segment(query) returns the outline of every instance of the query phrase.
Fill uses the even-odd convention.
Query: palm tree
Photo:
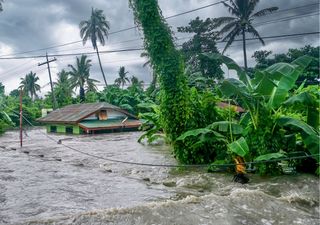
[[[77,56],[76,61],[76,68],[72,65],[68,65],[71,69],[71,71],[69,71],[70,78],[70,82],[72,89],[80,87],[79,88],[80,101],[82,102],[85,101],[85,87],[86,85],[90,85],[95,82],[99,81],[89,78],[90,74],[91,61],[89,58],[88,60],[86,55],[82,55],[80,59]]]
[[[65,105],[69,103],[72,97],[73,92],[71,88],[70,89],[71,85],[69,77],[69,73],[64,70],[63,70],[57,74],[58,78],[57,82],[54,82],[54,92],[59,106],[61,106]]]
[[[247,69],[246,42],[246,38],[245,33],[251,33],[253,36],[258,38],[264,46],[264,41],[260,36],[258,32],[253,26],[252,21],[257,18],[271,13],[277,10],[279,7],[274,7],[266,8],[254,13],[254,10],[260,0],[229,0],[229,4],[225,2],[221,2],[228,8],[228,11],[235,17],[222,17],[213,19],[213,22],[216,27],[224,26],[219,32],[220,36],[225,33],[229,33],[221,40],[227,42],[223,52],[224,53],[228,47],[232,44],[237,36],[242,35],[243,46],[244,60],[244,64],[246,71]]]
[[[110,28],[109,22],[106,19],[105,15],[103,14],[103,10],[96,9],[92,8],[91,16],[89,20],[85,21],[81,21],[79,25],[80,31],[80,35],[83,41],[83,45],[85,45],[88,39],[90,39],[94,49],[95,49],[98,57],[100,67],[103,77],[106,86],[107,86],[107,82],[105,76],[101,63],[99,52],[97,44],[97,41],[99,41],[103,47],[105,44],[105,36],[107,39],[108,35],[108,31]]]
[[[144,82],[139,80],[136,76],[132,76],[130,79],[131,85],[131,87],[137,87],[141,89],[143,88],[143,84]]]
[[[22,88],[24,93],[25,93],[29,96],[30,96],[33,101],[35,97],[39,97],[37,95],[37,91],[41,91],[39,90],[41,89],[39,84],[37,84],[37,82],[39,79],[40,78],[36,76],[36,73],[33,73],[31,70],[30,73],[26,74],[25,78],[21,78],[21,80],[19,88]]]
[[[128,73],[128,71],[125,71],[125,67],[123,66],[121,66],[118,73],[119,77],[116,79],[115,79],[114,83],[120,86],[122,86],[122,89],[126,83],[129,82],[129,78],[126,76]]]

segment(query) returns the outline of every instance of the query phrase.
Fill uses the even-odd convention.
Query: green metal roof
[[[116,111],[122,112],[130,118],[136,118],[135,116],[120,108],[116,106],[103,102],[98,103],[75,104],[66,106],[60,109],[55,110],[46,116],[39,119],[38,120],[39,122],[50,123],[69,123],[73,124],[77,123],[96,112],[103,109],[112,109]]]
[[[102,128],[109,129],[125,127],[139,127],[141,124],[142,123],[138,120],[132,119],[128,119],[123,123],[121,122],[125,119],[123,118],[119,119],[115,119],[101,120],[84,120],[79,123],[79,126],[88,129],[104,129]]]

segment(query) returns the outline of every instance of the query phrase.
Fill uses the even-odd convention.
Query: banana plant
[[[314,152],[314,149],[319,148],[319,135],[318,131],[314,129],[303,121],[298,121],[293,118],[288,118],[281,114],[281,110],[285,107],[296,102],[306,102],[308,98],[307,94],[303,94],[287,99],[289,95],[289,91],[295,86],[295,83],[299,76],[312,60],[312,58],[307,56],[303,56],[290,63],[277,63],[261,71],[256,71],[253,79],[249,79],[245,72],[231,59],[225,56],[220,56],[216,54],[204,54],[208,57],[214,59],[220,58],[230,70],[236,70],[239,79],[227,79],[222,82],[220,86],[220,90],[223,95],[228,98],[233,98],[239,101],[240,103],[247,111],[243,116],[240,122],[245,128],[244,135],[245,139],[240,139],[229,145],[233,152],[244,155],[250,153],[252,159],[276,152],[274,149],[270,151],[268,146],[264,147],[264,151],[258,150],[264,146],[257,146],[258,151],[254,152],[250,148],[250,152],[244,151],[247,141],[253,135],[260,135],[260,140],[263,139],[265,145],[270,145],[270,142],[273,142],[273,138],[280,134],[284,128],[286,133],[293,128],[297,129],[295,134],[300,134],[308,148],[312,146],[309,152]],[[313,108],[314,110],[315,102],[309,102]],[[259,134],[261,130],[267,130],[267,132]],[[275,156],[281,156],[281,153]],[[314,114],[314,111],[309,111]],[[270,138],[266,139],[267,135]]]

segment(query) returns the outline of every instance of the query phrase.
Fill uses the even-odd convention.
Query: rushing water
[[[124,224],[148,225],[152,224],[173,225],[215,224],[219,225],[230,224],[309,224],[319,224],[319,179],[311,175],[296,175],[267,178],[262,178],[256,175],[250,175],[250,183],[245,185],[231,182],[233,174],[209,174],[201,170],[181,170],[158,167],[148,167],[115,163],[91,157],[72,150],[47,138],[43,129],[35,129],[27,132],[23,148],[19,148],[18,132],[14,131],[8,132],[0,138],[0,224]],[[63,139],[64,144],[94,155],[131,162],[166,164],[176,164],[167,146],[151,146],[138,144],[136,141],[141,133],[135,132],[82,136],[48,134],[54,140]]]

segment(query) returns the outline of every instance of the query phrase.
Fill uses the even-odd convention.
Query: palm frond
[[[233,42],[236,36],[238,36],[241,31],[241,27],[237,26],[223,39],[223,41],[227,41],[227,43],[222,53],[223,55],[224,53],[227,49]]]
[[[277,10],[278,10],[278,7],[272,7],[264,9],[263,9],[253,14],[251,17],[252,18],[264,16],[272,13]]]
[[[253,34],[253,36],[258,38],[263,45],[265,45],[264,41],[261,37],[256,29],[251,25],[249,25],[247,31],[248,32],[252,34]]]
[[[224,24],[229,23],[237,19],[238,18],[232,17],[218,17],[220,18],[216,18],[212,19],[213,27],[215,28],[219,27]]]

